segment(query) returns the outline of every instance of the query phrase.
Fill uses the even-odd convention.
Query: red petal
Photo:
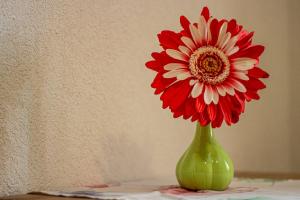
[[[201,15],[204,16],[204,17],[207,22],[210,17],[210,15],[208,7],[204,7],[201,12]]]
[[[184,30],[183,30],[179,33],[183,36],[185,36],[190,38],[193,37],[189,34],[191,33],[189,33]]]
[[[239,51],[235,54],[231,56],[232,58],[239,57],[246,57],[256,59],[258,59],[261,54],[262,54],[264,50],[264,46],[260,45],[254,45],[256,46],[252,46],[243,50]]]
[[[220,28],[222,24],[223,23],[219,23],[217,19],[213,19],[211,22],[210,27],[212,38],[211,42],[210,43],[213,47],[216,43],[218,38]]]
[[[229,21],[228,24],[228,29],[227,29],[229,33],[230,31],[231,35],[231,36],[235,36],[239,31],[239,26],[237,24],[235,19],[233,19]]]
[[[180,117],[180,116],[184,115],[184,110],[185,112],[184,108],[185,108],[186,101],[180,106],[178,107],[180,108],[172,109],[170,107],[171,112],[173,113],[173,117],[176,118]]]
[[[258,92],[252,91],[247,91],[245,94],[245,96],[248,102],[249,101],[253,99],[258,100],[260,99],[260,98],[258,94],[256,93]]]
[[[238,122],[239,120],[239,113],[232,113],[231,118],[232,123],[234,124]]]
[[[164,73],[158,73],[153,81],[151,85],[151,87],[156,89],[155,92],[155,94],[159,94],[163,91],[171,84],[175,81],[176,81],[176,78],[166,79],[161,75]]]
[[[149,61],[145,64],[147,68],[151,69],[158,72],[161,70],[162,66],[159,62],[155,61],[151,60],[153,61]]]
[[[231,121],[233,124],[237,122],[238,122],[239,118],[239,116],[241,113],[241,107],[237,99],[233,96],[232,96],[226,95],[228,96],[224,96],[227,98],[227,102],[231,102],[229,103],[231,110]]]
[[[245,110],[245,99],[243,94],[239,92],[236,91],[235,95],[236,99],[239,103],[241,107],[241,112],[242,114]]]
[[[216,116],[216,114],[217,110],[215,104],[211,103],[212,104],[208,105],[207,109],[208,113],[208,115],[211,121],[215,120]]]
[[[163,66],[169,63],[183,63],[179,61],[168,56],[165,51],[163,51],[159,53],[156,52],[152,53],[152,57],[157,61]]]
[[[250,46],[252,42],[252,38],[254,34],[254,32],[248,33],[244,32],[237,42],[236,44],[239,48],[241,50]]]
[[[160,52],[154,52],[150,55],[156,60],[160,60],[158,59],[162,56],[160,55],[165,51],[158,53]]]
[[[190,36],[190,31],[189,27],[190,23],[189,21],[185,16],[181,16],[180,19],[180,23],[185,32]]]
[[[245,30],[241,30],[241,32],[239,34],[239,40],[240,40],[246,37],[249,33]]]
[[[254,78],[268,78],[269,76],[269,74],[261,69],[262,68],[255,67],[254,68],[248,71],[248,75]]]
[[[199,113],[196,113],[192,116],[191,121],[193,122],[197,120],[199,121]]]
[[[182,111],[177,110],[177,111],[173,113],[173,118],[177,118],[183,115]]]
[[[161,97],[161,99],[165,104],[171,108],[171,110],[175,110],[180,106],[186,101],[187,97],[190,93],[191,87],[189,84],[189,80],[183,80],[185,81],[180,81],[167,88],[164,92]]]
[[[238,27],[238,31],[236,32],[239,32],[243,30],[243,26],[239,25]]]
[[[184,103],[185,103],[186,100],[190,93],[192,88],[191,87],[189,84],[189,80],[184,80],[186,81],[182,81],[183,83],[180,89],[177,94],[173,100],[171,105],[170,106],[171,109],[176,109]]]
[[[243,109],[243,106],[240,102],[236,97],[237,96],[231,96],[227,95],[228,102],[229,100],[230,102],[231,103],[233,112],[241,113]]]
[[[228,125],[231,125],[231,110],[230,112],[231,107],[229,103],[227,101],[225,97],[223,97],[219,99],[219,104],[224,117],[225,121]]]
[[[159,35],[158,33],[158,38],[161,45],[164,49],[178,49],[178,46],[182,44],[181,40],[180,39],[180,35],[172,31],[164,30],[166,31],[162,31]]]
[[[200,96],[196,98],[195,105],[196,110],[200,113],[203,112],[206,106],[206,105],[203,99],[203,95],[200,95]]]
[[[212,121],[212,126],[213,128],[217,128],[221,126],[223,121],[223,115],[221,109],[219,105],[216,105],[217,111],[216,117],[214,121]]]
[[[203,112],[198,114],[198,120],[201,125],[204,126],[208,125],[209,121],[210,123],[209,117],[207,111],[207,110],[206,108]]]
[[[263,82],[255,78],[251,78],[247,81],[243,83],[246,83],[244,84],[247,88],[247,92],[248,90],[252,90],[256,91],[262,89],[264,89],[266,86]]]
[[[190,118],[191,116],[195,114],[196,110],[195,112],[195,105],[194,107],[195,101],[193,98],[188,98],[186,102],[185,101],[184,109],[184,113],[183,118],[186,119]]]

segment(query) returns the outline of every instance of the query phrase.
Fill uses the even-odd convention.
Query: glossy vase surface
[[[191,190],[224,190],[228,187],[232,180],[234,172],[232,161],[228,155],[223,149],[217,142],[214,136],[212,128],[210,124],[204,127],[197,123],[196,132],[193,140],[191,144],[182,156],[178,162],[176,168],[176,173],[177,179],[181,187]]]

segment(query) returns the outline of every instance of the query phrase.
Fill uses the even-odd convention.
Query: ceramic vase
[[[217,142],[212,129],[211,124],[204,127],[197,123],[195,135],[193,141],[177,163],[176,169],[176,173],[177,179],[181,187],[186,189],[193,190],[224,190],[228,187],[232,180],[234,172],[232,161],[228,155],[223,149]]]

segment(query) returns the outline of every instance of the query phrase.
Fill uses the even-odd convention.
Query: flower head
[[[151,86],[155,89],[155,94],[161,94],[160,98],[163,103],[163,108],[168,108],[172,111],[174,118],[182,116],[185,119],[191,119],[191,121],[197,121],[204,126],[211,122],[213,127],[220,127],[224,119],[228,125],[238,122],[240,114],[244,112],[245,106],[245,101],[250,101],[253,99],[259,99],[258,90],[265,88],[265,84],[259,78],[266,78],[270,75],[258,67],[260,55],[264,52],[264,47],[260,45],[252,45],[253,32],[248,32],[233,19],[229,21],[224,19],[220,20],[211,17],[208,8],[204,6],[197,23],[190,23],[186,17],[181,16],[180,21],[182,28],[180,32],[165,30],[158,34],[158,39],[164,51],[152,53],[153,60],[146,63],[147,67],[157,72],[157,74]]]

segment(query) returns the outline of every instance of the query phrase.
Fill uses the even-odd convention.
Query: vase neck
[[[192,144],[193,147],[199,150],[206,147],[209,144],[211,144],[215,142],[215,140],[213,132],[211,125],[211,124],[206,125],[208,126],[202,126],[198,123],[197,122],[196,129],[196,130],[194,138]]]

